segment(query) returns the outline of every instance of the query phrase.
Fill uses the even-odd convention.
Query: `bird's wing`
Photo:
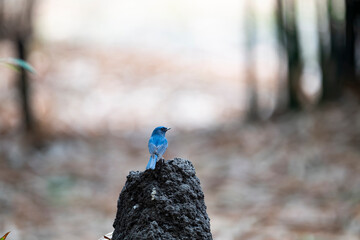
[[[158,151],[157,151],[160,158],[163,154],[164,154],[168,146],[168,143],[166,138],[164,138],[161,142],[161,143],[158,147]]]
[[[158,151],[158,147],[154,144],[153,140],[152,142],[150,138],[148,145],[150,155],[151,154],[157,153]]]

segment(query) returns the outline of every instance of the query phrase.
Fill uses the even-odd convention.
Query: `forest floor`
[[[360,240],[360,120],[359,101],[347,95],[338,102],[323,105],[313,111],[289,113],[272,120],[248,123],[222,123],[207,129],[189,130],[173,128],[168,134],[169,146],[165,159],[177,157],[186,158],[193,162],[202,185],[214,239],[219,240],[253,240],[257,239],[274,240],[282,239],[291,240]],[[97,239],[112,230],[118,196],[125,182],[128,172],[132,170],[144,170],[148,159],[147,144],[149,134],[142,131],[119,131],[115,134],[108,133],[98,134],[50,134],[42,145],[31,149],[19,131],[3,131],[0,136],[0,233],[10,231],[9,239],[21,239],[34,240]]]
[[[203,188],[210,218],[214,239],[359,239],[360,229],[360,125],[360,114],[354,110],[358,107],[353,104],[344,104],[324,106],[314,113],[296,113],[281,117],[273,121],[253,124],[226,126],[208,131],[174,132],[171,138],[167,158],[182,157],[190,159],[195,166]],[[113,137],[105,136],[93,138],[69,137],[55,139],[48,143],[45,149],[37,150],[23,150],[22,140],[15,135],[1,139],[0,196],[0,214],[1,222],[0,227],[3,231],[12,230],[12,239],[22,239],[25,234],[27,239],[96,239],[111,230],[116,211],[116,202],[129,170],[143,170],[147,160],[146,150],[139,150],[138,141],[146,145],[147,136],[139,136]]]

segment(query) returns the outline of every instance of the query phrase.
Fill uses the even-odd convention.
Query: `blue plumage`
[[[171,128],[167,128],[165,127],[161,126],[154,129],[150,138],[148,144],[149,151],[151,155],[148,163],[146,167],[146,169],[155,169],[156,163],[162,156],[165,152],[168,146],[168,143],[165,134]]]

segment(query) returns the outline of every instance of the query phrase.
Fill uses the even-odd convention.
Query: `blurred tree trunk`
[[[285,53],[287,53],[286,42],[285,28],[284,17],[285,19],[284,12],[284,5],[281,0],[276,0],[275,13],[274,13],[276,24],[276,32],[278,44],[278,53],[280,53],[281,61],[284,57]],[[286,86],[281,84],[279,80],[278,86],[279,92],[279,99],[281,99],[281,101],[279,101],[278,107],[279,113],[283,112],[287,110],[287,106],[288,94],[285,90]],[[287,76],[279,76],[284,83],[289,82],[286,80],[288,80]],[[287,67],[283,66],[282,66],[284,70]]]
[[[351,0],[346,0],[346,68],[347,76],[348,80],[353,81],[355,76],[355,37],[354,22],[356,14],[355,3],[355,1]]]
[[[30,97],[31,95],[29,79],[28,80],[27,71],[23,68],[21,68],[18,80],[18,87],[20,99],[20,105],[22,114],[23,124],[24,127],[27,132],[32,132],[34,129],[34,123],[32,111],[31,106],[31,101]],[[18,36],[16,40],[15,41],[18,58],[22,60],[26,61],[27,57],[27,45],[28,41],[21,36]]]
[[[360,0],[346,0],[346,69],[348,80],[349,80],[359,85],[359,78],[356,73],[356,51],[358,46],[355,45],[360,43],[358,43],[355,41],[360,39]]]
[[[27,59],[28,48],[31,40],[32,32],[32,20],[33,12],[34,0],[28,0],[23,3],[20,13],[23,14],[20,18],[20,25],[22,29],[16,33],[13,40],[15,44],[17,53],[19,58],[26,61]],[[20,103],[22,112],[23,125],[26,131],[30,133],[34,131],[34,121],[33,114],[31,106],[31,87],[27,73],[22,67],[18,80],[18,87],[20,99]]]
[[[245,19],[246,41],[246,48],[245,52],[246,58],[246,74],[247,82],[246,80],[247,86],[247,98],[248,110],[247,119],[250,121],[258,120],[259,116],[258,111],[259,109],[258,102],[257,81],[254,73],[254,69],[252,65],[253,61],[253,50],[256,43],[256,36],[255,23],[256,19],[255,17],[254,8],[250,1],[246,1],[245,9],[246,9]]]
[[[344,74],[345,78],[344,81],[344,85],[360,98],[360,57],[355,53],[360,52],[360,0],[346,0],[345,3],[346,3],[345,32],[345,39],[346,37],[345,46],[345,61]]]
[[[328,0],[329,22],[330,31],[331,51],[336,67],[337,71],[336,72],[336,79],[335,84],[339,89],[337,98],[341,93],[344,81],[343,82],[343,77],[345,70],[345,57],[346,59],[345,50],[345,46],[346,48],[345,42],[346,38],[345,23],[345,0],[340,1],[336,0]],[[343,8],[336,7],[335,2],[343,4]]]
[[[344,19],[341,19],[340,15],[344,16],[344,13],[338,12],[342,9],[335,9],[334,4],[334,0],[328,0],[325,5],[321,6],[321,2],[318,1],[317,9],[319,36],[320,65],[322,72],[322,96],[320,100],[322,102],[331,100],[335,100],[341,95],[342,85],[341,79],[343,70],[344,55],[343,53],[345,48],[344,41],[345,41],[344,34]]]
[[[35,0],[0,0],[0,37],[4,39],[8,39],[13,42],[17,56],[16,57],[26,62],[27,58],[28,47],[31,39],[32,31],[32,19]],[[19,96],[19,103],[22,115],[22,124],[27,133],[34,132],[34,120],[31,105],[31,91],[30,93],[31,86],[26,72],[22,67],[18,76],[17,85]]]
[[[277,19],[278,25],[278,34],[280,43],[284,46],[287,54],[288,70],[288,108],[294,110],[300,109],[301,105],[299,100],[300,82],[300,77],[302,69],[302,64],[300,58],[300,51],[298,35],[297,31],[296,12],[296,8],[294,0],[277,0],[277,7],[278,15]]]

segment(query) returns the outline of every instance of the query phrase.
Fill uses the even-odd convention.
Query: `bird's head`
[[[152,136],[153,135],[160,135],[165,136],[165,133],[172,128],[162,127],[164,126],[160,126],[156,128],[153,130]]]

